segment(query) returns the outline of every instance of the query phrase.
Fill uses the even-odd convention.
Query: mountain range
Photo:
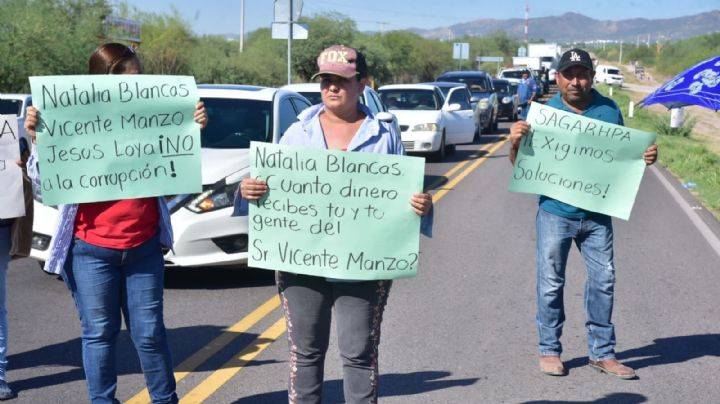
[[[667,19],[650,19],[638,18],[614,21],[606,20],[602,21],[577,13],[569,12],[559,16],[532,18],[528,19],[528,35],[530,39],[543,39],[547,42],[561,42],[621,41],[631,42],[648,40],[652,42],[677,40],[720,31],[720,9],[699,14]],[[482,36],[501,30],[513,37],[524,38],[525,19],[480,19],[447,27],[428,29],[413,28],[408,30],[427,38],[440,39],[452,39],[466,36]]]

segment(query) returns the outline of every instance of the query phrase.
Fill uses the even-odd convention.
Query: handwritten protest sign
[[[37,140],[43,199],[43,203],[50,205],[123,199],[185,193],[201,192],[200,127],[193,120],[195,105],[199,99],[193,76],[117,75],[88,75],[84,76],[52,76],[30,77],[34,106],[41,112],[42,124],[38,132]]]
[[[249,265],[254,267],[341,279],[363,280],[390,279],[415,276],[418,262],[420,219],[411,209],[409,201],[413,193],[422,191],[424,170],[423,158],[367,153],[354,153],[320,150],[253,142],[250,149],[251,175],[266,180],[270,189],[262,200],[250,203],[249,220],[250,232]]]
[[[643,153],[655,140],[655,134],[587,118],[533,102],[527,118],[531,132],[522,140],[516,160],[509,188],[511,192],[525,192],[545,195],[583,209],[613,216],[628,220],[645,167]]]
[[[25,215],[25,209],[22,178],[22,170],[16,163],[20,158],[17,117],[13,115],[0,115],[0,190],[0,218],[11,218],[20,217]]]

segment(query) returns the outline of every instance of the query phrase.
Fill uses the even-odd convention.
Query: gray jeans
[[[378,395],[378,347],[380,340],[380,326],[392,281],[334,282],[319,277],[278,272],[276,278],[286,320],[290,357],[290,369],[288,393],[289,402],[293,404],[320,403],[321,399],[325,358],[329,342],[332,307],[335,308],[339,350],[343,364],[344,397],[347,403],[376,403]]]

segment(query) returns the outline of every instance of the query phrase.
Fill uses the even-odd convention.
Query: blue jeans
[[[9,252],[11,247],[11,227],[4,226],[0,228],[0,380],[5,380],[5,373],[7,365],[7,359],[6,359],[8,339],[8,328],[6,304],[6,276],[10,258]]]
[[[521,103],[520,106],[520,110],[519,119],[522,120],[526,120],[529,109],[529,105],[526,101],[526,103]]]
[[[83,363],[86,377],[90,401],[94,403],[113,403],[117,384],[116,353],[116,340],[121,327],[121,311],[140,360],[146,383],[153,403],[178,403],[171,356],[166,337],[163,314],[164,262],[158,237],[157,235],[137,247],[123,250],[106,248],[93,245],[76,238],[72,242],[64,270],[63,277],[74,298],[81,322]]]
[[[560,355],[562,351],[560,340],[565,319],[563,293],[567,260],[570,249],[574,241],[584,260],[587,270],[587,277],[584,296],[585,302],[589,356],[591,360],[602,360],[615,358],[615,335],[614,326],[611,321],[615,278],[615,270],[613,262],[613,234],[611,217],[603,215],[595,215],[586,219],[567,219],[539,209],[536,217],[537,239],[537,314],[536,318],[539,336],[539,350],[541,355]]]

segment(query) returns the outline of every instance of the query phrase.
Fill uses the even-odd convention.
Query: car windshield
[[[0,99],[0,115],[12,115],[21,116],[22,100],[14,99]]]
[[[511,87],[509,83],[501,83],[495,82],[494,85],[495,89],[499,92],[504,93],[511,93]]]
[[[387,106],[389,110],[439,110],[441,106],[437,103],[433,90],[407,89],[399,89],[397,90],[383,90],[379,91],[382,102]]]
[[[476,92],[487,92],[488,90],[486,87],[486,82],[483,78],[467,77],[443,77],[442,80],[445,81],[464,83],[468,85],[471,92],[475,93]]]
[[[438,87],[446,98],[449,92],[452,88],[456,88],[453,86],[438,86]]]
[[[619,75],[621,74],[619,70],[620,69],[607,69],[607,73],[610,74],[615,75]]]
[[[500,74],[503,78],[522,79],[522,76],[525,71],[519,70],[513,70],[509,71],[504,71]]]
[[[271,101],[219,98],[203,98],[208,117],[208,125],[202,130],[201,141],[201,147],[222,149],[235,148],[249,148],[250,141],[269,141],[272,137],[272,105]]]
[[[319,92],[297,92],[302,95],[309,100],[312,105],[322,103],[321,93]]]

